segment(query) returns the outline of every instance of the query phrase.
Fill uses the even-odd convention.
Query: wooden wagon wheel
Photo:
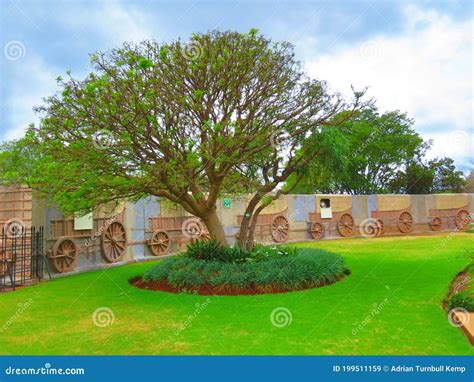
[[[342,214],[337,223],[337,228],[340,235],[344,237],[348,237],[353,235],[354,227],[354,221],[352,216],[348,213],[343,213],[345,214]]]
[[[288,219],[284,216],[280,215],[275,217],[271,225],[271,235],[274,241],[279,243],[284,242],[288,240],[289,228],[289,224]]]
[[[375,222],[376,229],[375,236],[379,237],[384,235],[384,224],[382,220],[381,219],[377,219]]]
[[[408,233],[412,231],[413,227],[413,220],[412,216],[409,212],[405,211],[400,214],[398,220],[398,227],[401,233]]]
[[[433,231],[440,231],[442,228],[442,222],[441,218],[437,217],[433,217],[430,226]]]
[[[312,238],[316,240],[318,240],[322,238],[324,234],[324,228],[322,224],[318,222],[313,222],[310,229],[310,233]]]
[[[471,221],[471,217],[468,211],[463,209],[462,209],[457,212],[456,217],[456,225],[459,230],[465,230],[469,228],[469,224]]]
[[[74,269],[76,265],[77,255],[77,246],[74,240],[70,238],[66,237],[60,237],[55,243],[52,250],[51,260],[56,271],[60,273],[70,272]]]
[[[211,236],[207,227],[205,223],[201,220],[199,222],[199,226],[197,234],[197,239],[201,241],[206,241],[204,242],[211,240]]]
[[[210,241],[211,239],[211,237],[209,231],[207,229],[203,229],[200,234],[199,239],[199,240],[204,241]]]
[[[112,263],[115,262],[120,261],[124,254],[127,244],[127,240],[125,228],[122,223],[116,221],[107,226],[107,227],[102,234],[101,239],[101,244],[102,254],[107,261]]]
[[[168,251],[170,247],[170,239],[169,235],[165,230],[158,230],[154,231],[151,238],[148,242],[148,246],[149,246],[152,253],[156,256],[161,256],[165,255]]]

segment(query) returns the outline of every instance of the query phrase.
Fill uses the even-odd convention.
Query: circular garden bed
[[[194,293],[202,295],[247,295],[269,293],[280,293],[318,287],[334,283],[349,274],[343,258],[339,255],[318,249],[256,245],[251,252],[243,251],[237,247],[220,247],[216,242],[197,242],[188,247],[187,251],[181,255],[164,259],[142,276],[131,279],[130,283],[142,289],[165,291],[175,293]]]

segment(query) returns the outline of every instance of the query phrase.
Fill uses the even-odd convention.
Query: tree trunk
[[[213,210],[202,217],[203,222],[205,223],[212,240],[213,239],[217,241],[226,247],[228,245],[226,239],[225,232],[222,224],[215,210]]]
[[[249,219],[244,214],[244,217],[239,228],[239,238],[237,242],[237,244],[240,248],[245,249],[246,247],[248,233]]]
[[[253,246],[254,235],[252,231],[252,224],[255,231],[255,224],[253,223],[255,218],[254,213],[255,209],[257,205],[260,201],[262,197],[260,194],[256,194],[250,201],[245,211],[244,218],[240,226],[240,236],[238,242],[238,246],[245,250],[251,250]]]
[[[257,208],[257,210],[258,211],[254,212],[253,219],[250,226],[248,230],[248,234],[246,246],[247,250],[250,251],[253,249],[255,238],[254,240],[255,234],[255,232],[258,216],[260,212]]]

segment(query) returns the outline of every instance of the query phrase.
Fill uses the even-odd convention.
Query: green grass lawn
[[[474,234],[445,234],[436,236],[420,237],[337,240],[298,244],[302,246],[315,246],[339,253],[346,259],[352,274],[336,284],[321,288],[283,294],[233,297],[215,296],[179,295],[135,289],[126,281],[152,266],[154,262],[136,264],[81,274],[0,295],[0,354],[328,354],[474,354],[473,350],[459,330],[450,325],[440,303],[447,293],[450,281],[469,262],[463,252],[474,245]],[[105,327],[95,326],[92,317],[94,310],[104,307],[111,309],[114,315],[113,323]],[[270,318],[273,309],[287,308],[291,314],[291,324],[280,328],[272,325]],[[178,329],[186,323],[184,331]]]

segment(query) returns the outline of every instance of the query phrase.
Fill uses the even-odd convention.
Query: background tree
[[[337,129],[321,129],[304,143],[318,153],[308,166],[290,176],[286,185],[293,186],[294,193],[343,193],[354,194],[397,193],[420,194],[451,192],[463,192],[466,182],[461,171],[457,170],[451,158],[426,160],[425,156],[432,142],[424,142],[420,135],[413,129],[413,120],[409,119],[406,114],[396,111],[379,114],[376,107],[372,105],[358,113],[355,117],[346,121]]]
[[[459,193],[463,191],[467,183],[462,171],[456,169],[453,159],[446,157],[440,159],[436,158],[432,160],[428,161],[428,165],[434,173],[433,186],[432,184],[431,193]]]
[[[338,189],[338,179],[342,178],[346,174],[348,166],[350,162],[350,143],[346,133],[340,128],[333,128],[325,126],[319,131],[315,133],[305,141],[305,145],[309,146],[312,150],[318,154],[307,166],[301,169],[296,173],[291,174],[287,182],[289,187],[294,186],[293,193],[309,194],[317,192],[322,193],[330,193]]]
[[[292,174],[304,168],[318,153],[303,145],[304,139],[327,125],[338,125],[348,119],[360,105],[361,93],[354,92],[354,101],[348,105],[339,94],[331,94],[324,82],[308,78],[294,55],[293,45],[286,43],[274,43],[254,30],[247,34],[217,31],[193,35],[188,45],[178,41],[160,45],[153,41],[146,41],[140,44],[126,44],[109,52],[94,54],[91,59],[94,71],[83,80],[74,79],[68,72],[68,79],[57,78],[61,91],[45,100],[44,105],[35,109],[42,117],[40,126],[30,128],[24,138],[4,145],[0,163],[2,167],[2,181],[24,183],[51,197],[67,213],[88,211],[97,206],[111,201],[153,195],[170,200],[204,221],[214,239],[225,243],[224,230],[216,212],[216,200],[224,193],[253,193],[242,224],[239,244],[243,247],[251,246],[256,219],[262,208],[280,195],[291,191],[292,186],[278,188]]]
[[[466,185],[464,189],[464,191],[470,193],[474,193],[474,170],[471,170],[469,174],[466,179]]]
[[[398,172],[392,181],[389,188],[391,192],[396,193],[419,194],[430,194],[434,180],[434,171],[429,166],[424,164],[419,160],[411,160],[406,164],[405,169]]]
[[[380,114],[374,105],[363,110],[353,118],[345,122],[335,131],[326,129],[319,132],[319,142],[312,147],[317,151],[330,152],[330,156],[322,155],[317,155],[305,171],[302,181],[293,189],[295,193],[312,193],[316,192],[331,193],[370,194],[387,192],[401,165],[424,154],[428,146],[413,128],[413,120],[409,119],[406,114],[396,111]],[[293,185],[294,174],[288,183]]]
[[[440,159],[436,158],[425,162],[421,160],[411,162],[406,166],[405,170],[399,172],[393,181],[390,188],[392,192],[399,193],[419,194],[442,193],[456,193],[465,192],[465,187],[467,182],[464,178],[462,171],[456,170],[453,159],[445,157]]]

